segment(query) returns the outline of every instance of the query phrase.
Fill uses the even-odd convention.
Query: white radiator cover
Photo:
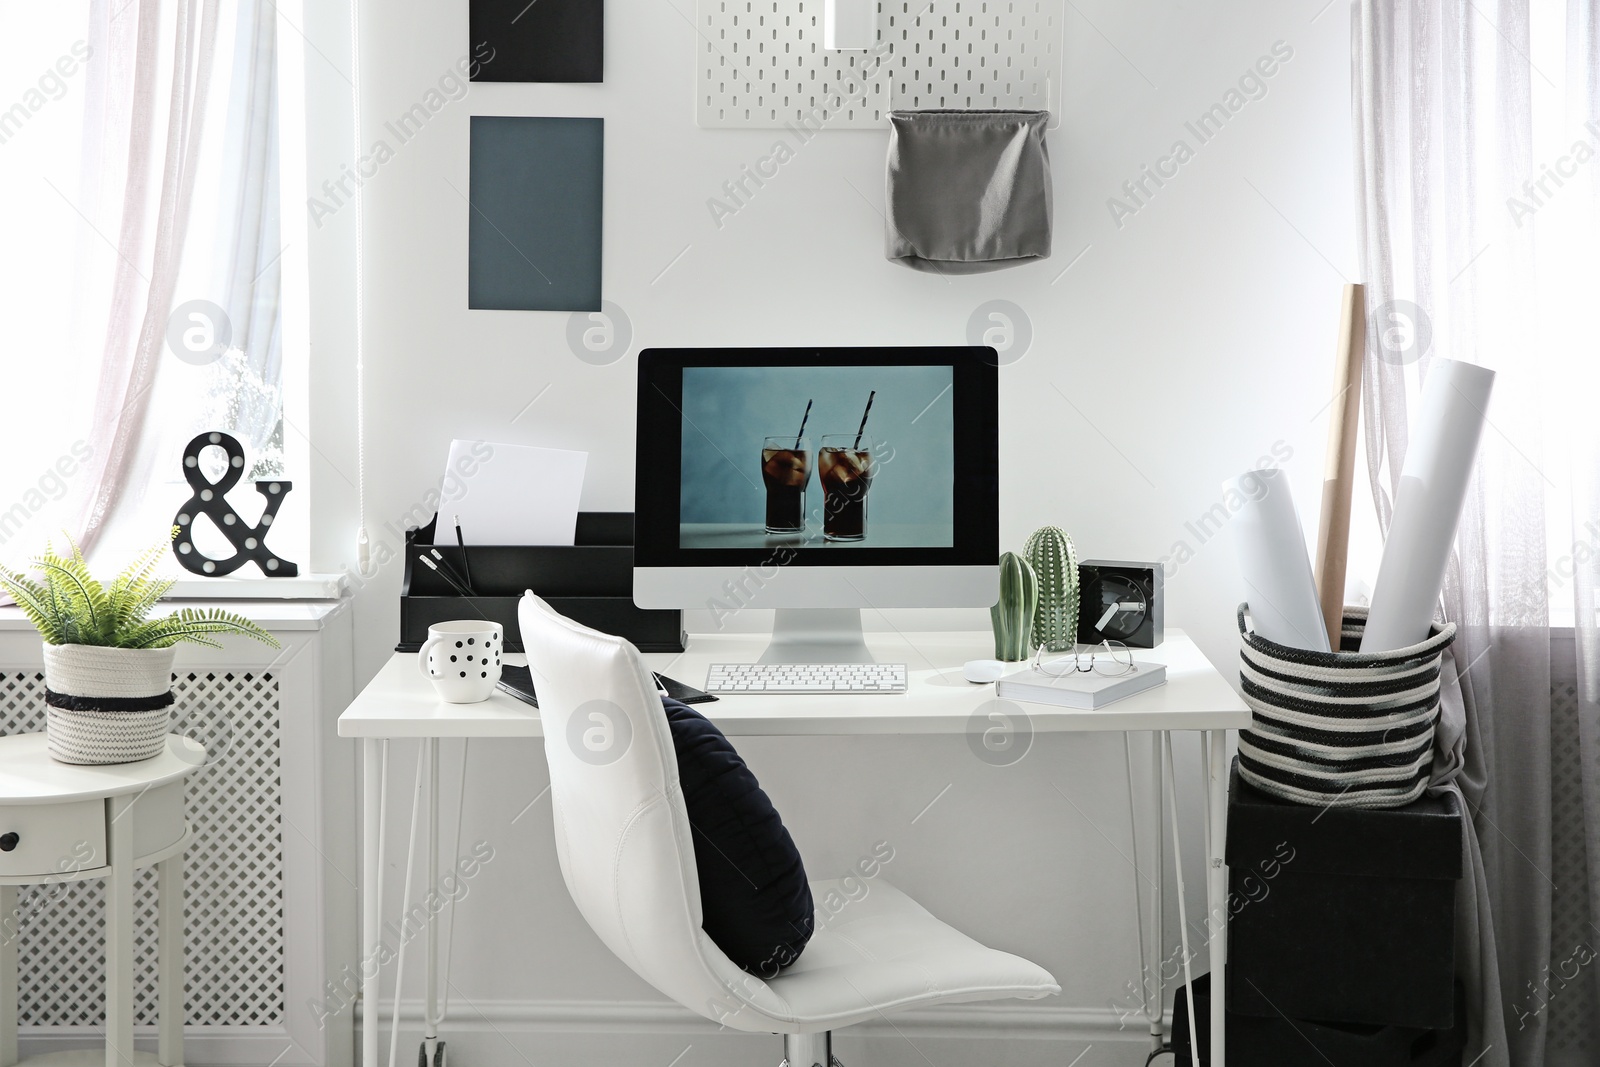
[[[357,959],[354,816],[354,755],[335,735],[336,719],[353,695],[350,610],[345,600],[207,602],[193,606],[225,607],[253,618],[282,642],[279,650],[242,638],[225,639],[225,650],[183,646],[174,666],[175,730],[205,743],[215,763],[186,782],[187,816],[197,835],[187,852],[185,1062],[192,1067],[214,1064],[290,1067],[347,1067],[353,1054],[350,1012],[326,1018],[308,1006],[323,1001],[323,982]],[[27,887],[19,892],[21,1053],[27,1055],[95,1043],[104,1019],[102,881]],[[0,609],[0,735],[44,729],[41,640],[15,608]],[[153,868],[136,875],[136,1027],[154,1043],[157,879]]]

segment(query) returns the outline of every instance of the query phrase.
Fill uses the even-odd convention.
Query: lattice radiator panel
[[[187,816],[197,835],[186,853],[186,1022],[188,1026],[264,1026],[280,1024],[285,1013],[279,682],[271,672],[188,673],[174,678],[176,730],[203,743],[211,756],[211,765],[187,779]],[[100,1025],[104,1017],[103,881],[88,881],[25,887],[19,893],[21,935],[19,945],[20,1022],[35,1025]],[[136,875],[136,1022],[156,1022],[157,873],[151,868]],[[31,670],[0,672],[0,733],[44,730],[43,674]]]
[[[1584,777],[1600,773],[1600,768],[1585,768],[1580,732],[1581,706],[1577,687],[1576,664],[1564,662],[1568,657],[1553,656],[1551,703],[1552,896],[1550,956],[1552,973],[1565,974],[1574,959],[1582,959],[1580,948],[1594,945],[1595,939],[1588,894],[1587,818],[1584,799]],[[1592,1062],[1600,1042],[1600,1029],[1592,1010],[1596,978],[1590,966],[1574,982],[1563,982],[1559,993],[1535,997],[1520,989],[1512,994],[1517,1011],[1536,1013],[1547,1004],[1547,1046],[1550,1053],[1562,1052],[1573,1056],[1573,1062]]]
[[[872,53],[826,51],[822,46],[823,0],[698,0],[697,124],[709,128],[777,128],[790,124],[836,128],[876,128],[886,126],[888,110],[950,108],[1051,108],[1061,83],[1063,0],[883,0],[878,6],[878,49]]]

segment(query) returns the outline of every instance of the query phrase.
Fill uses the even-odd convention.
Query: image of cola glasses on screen
[[[875,389],[869,395],[861,421],[855,434],[823,434],[818,459],[818,475],[823,493],[823,533],[826,541],[853,542],[865,540],[867,535],[868,496],[876,466],[872,453],[873,443],[865,428],[875,394]]]
[[[804,434],[813,401],[808,400],[799,430],[791,441],[787,436],[768,436],[763,441],[761,469],[766,492],[766,512],[765,531],[770,534],[799,534],[804,532],[806,519],[806,488],[811,468],[811,444]]]
[[[856,433],[823,435],[816,463],[823,494],[823,536],[827,541],[854,542],[867,538],[867,498],[876,466],[872,437],[864,432],[875,394],[872,390]],[[796,435],[769,436],[763,439],[761,469],[766,494],[765,529],[768,534],[804,534],[806,526],[806,490],[812,466],[812,449],[805,430],[814,401],[809,399]]]

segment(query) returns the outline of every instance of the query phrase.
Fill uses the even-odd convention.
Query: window
[[[303,160],[300,116],[278,106],[284,68],[277,6],[265,0],[220,4],[215,27],[192,27],[186,50],[174,3],[131,0],[115,5],[9,5],[0,18],[0,199],[6,206],[0,285],[10,298],[0,324],[6,406],[0,428],[0,559],[14,566],[59,532],[80,533],[85,504],[98,487],[117,419],[126,418],[127,451],[107,478],[109,509],[94,549],[111,563],[165,535],[191,490],[180,462],[185,445],[201,431],[224,430],[243,444],[248,463],[228,500],[246,522],[256,521],[263,503],[251,486],[256,478],[299,478],[274,525],[274,548],[289,559],[304,558],[308,538],[301,440],[292,432],[305,345],[285,339],[285,308],[300,249],[284,239],[285,161]],[[106,392],[107,376],[116,384],[115,352],[150,351],[153,371],[142,388]],[[153,72],[153,128],[142,129],[130,119],[134,67]],[[174,72],[196,72],[207,29],[213,41],[209,80],[185,98]],[[141,19],[156,19],[158,51],[136,55],[133,27]],[[211,556],[232,555],[227,541],[203,519],[195,543]],[[202,456],[201,471],[213,483],[225,473],[219,449]],[[115,396],[110,418],[96,414],[96,397]],[[178,120],[169,118],[173,99],[185,100]],[[174,145],[182,145],[184,164],[173,166]]]
[[[1551,625],[1573,626],[1576,606],[1575,569],[1600,556],[1600,515],[1575,515],[1574,503],[1593,498],[1576,484],[1590,468],[1586,458],[1595,450],[1595,342],[1591,315],[1598,277],[1595,258],[1595,196],[1600,187],[1600,129],[1571,85],[1581,80],[1576,67],[1584,58],[1571,52],[1567,4],[1562,0],[1534,0],[1530,7],[1532,155],[1526,188],[1513,190],[1505,205],[1511,226],[1532,231],[1533,264],[1538,306],[1529,310],[1526,338],[1536,349],[1548,385],[1543,440],[1533,466],[1544,487],[1547,577]]]

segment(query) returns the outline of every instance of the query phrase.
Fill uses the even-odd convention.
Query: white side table
[[[164,754],[136,763],[102,766],[77,766],[57,762],[49,756],[44,733],[0,737],[0,1067],[17,1065],[18,969],[17,885],[104,878],[106,883],[106,1044],[103,1054],[97,1049],[52,1053],[22,1061],[28,1067],[129,1067],[158,1064],[175,1067],[182,1063],[184,988],[183,937],[184,909],[182,853],[193,836],[184,818],[184,778],[206,764],[205,748],[187,737],[170,736]],[[156,863],[159,877],[159,1053],[135,1053],[133,1042],[133,886],[135,869]]]

